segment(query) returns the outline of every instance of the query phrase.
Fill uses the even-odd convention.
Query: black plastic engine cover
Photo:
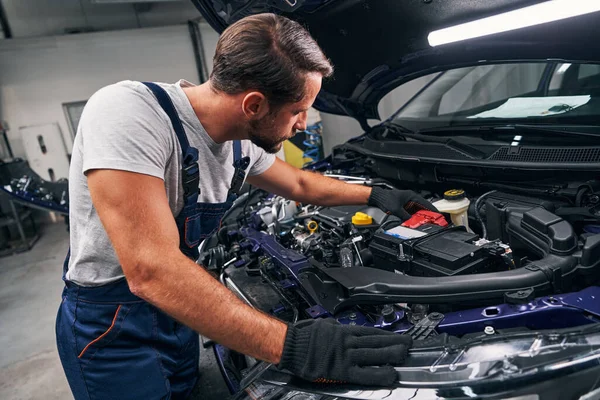
[[[453,229],[434,232],[417,239],[403,239],[393,236],[381,231],[375,234],[369,247],[374,257],[374,267],[390,271],[403,273],[413,276],[448,276],[472,273],[493,271],[500,263],[496,257],[491,257],[490,248],[474,245],[473,242],[478,239],[478,235],[461,230]]]
[[[555,211],[555,204],[551,201],[500,192],[487,196],[485,202],[485,206],[482,207],[481,214],[485,216],[486,224],[488,232],[488,240],[499,239],[505,243],[509,243],[509,238],[505,228],[509,217],[509,213],[520,216],[524,213],[532,209],[541,207],[551,212]]]
[[[523,248],[532,251],[542,257],[548,254],[565,255],[572,255],[577,249],[577,236],[570,224],[554,214],[540,207],[529,210],[522,214],[522,219],[518,214],[508,213],[508,220],[506,228],[509,238],[509,242],[514,251]]]

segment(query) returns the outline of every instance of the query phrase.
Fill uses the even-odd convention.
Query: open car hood
[[[446,45],[431,47],[427,39],[429,32],[543,2],[542,0],[489,0],[483,1],[461,0],[265,0],[192,0],[209,24],[220,33],[230,24],[248,15],[266,12],[277,13],[298,21],[307,27],[336,68],[334,77],[325,82],[314,106],[321,111],[354,117],[360,120],[379,117],[376,105],[386,93],[404,82],[429,73],[460,66],[498,61],[563,59],[573,61],[600,61],[600,41],[588,39],[600,36],[600,16],[598,12],[532,27]]]

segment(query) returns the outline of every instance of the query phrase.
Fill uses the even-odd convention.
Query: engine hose
[[[581,187],[580,187],[576,195],[575,205],[578,207],[582,207],[583,195],[589,191],[589,192],[593,192],[593,191],[590,185],[585,185]]]
[[[305,136],[305,140],[303,142],[305,149],[303,154],[303,158],[309,160],[303,165],[305,166],[311,164],[315,162],[320,161],[321,157],[322,138],[321,136],[322,126],[321,122],[317,122],[317,123],[310,126],[304,131]]]
[[[480,208],[482,203],[488,196],[497,192],[497,190],[494,190],[487,192],[480,196],[477,200],[475,204],[475,214],[478,221],[482,229],[482,237],[483,239],[487,239],[487,230],[486,225],[481,216],[480,212]]]

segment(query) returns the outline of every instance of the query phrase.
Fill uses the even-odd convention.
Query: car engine
[[[324,207],[301,204],[252,188],[225,217],[220,229],[203,244],[201,263],[219,275],[222,282],[250,304],[290,323],[305,318],[333,317],[342,323],[365,325],[412,333],[416,339],[424,339],[440,332],[461,336],[481,332],[494,320],[497,328],[555,328],[593,322],[582,315],[579,321],[535,318],[529,312],[556,301],[557,294],[583,290],[597,283],[600,276],[600,200],[592,187],[584,187],[578,195],[576,206],[563,199],[537,198],[495,189],[469,197],[469,226],[455,225],[448,214],[426,211],[415,212],[410,220],[404,221],[377,208],[365,206]],[[356,184],[390,186],[389,182],[341,174],[337,171],[325,171],[327,175]],[[443,197],[443,192],[421,191],[421,195],[433,202]]]
[[[308,206],[293,214],[288,212],[293,218],[279,222],[277,235],[280,242],[285,246],[323,263],[327,267],[371,267],[402,274],[421,276],[446,276],[484,271],[489,272],[514,267],[510,247],[498,240],[480,240],[479,236],[460,227],[450,226],[442,214],[419,210],[409,221],[403,222],[374,207],[346,206],[322,208],[313,206]],[[262,222],[273,220],[270,206],[266,206],[258,211]]]

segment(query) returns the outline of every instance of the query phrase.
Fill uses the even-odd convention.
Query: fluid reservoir
[[[468,231],[471,232],[468,223],[468,212],[470,201],[466,196],[464,190],[453,189],[445,192],[444,195],[444,199],[434,202],[433,205],[441,212],[449,214],[454,225],[459,226],[465,226]]]

